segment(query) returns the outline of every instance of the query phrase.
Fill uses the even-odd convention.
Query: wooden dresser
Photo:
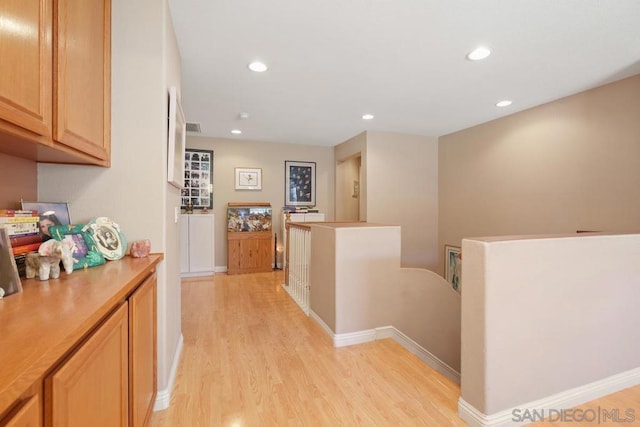
[[[62,274],[60,279],[44,281],[23,279],[23,292],[0,299],[0,426],[141,426],[146,424],[151,414],[157,390],[156,369],[156,266],[163,258],[163,254],[153,254],[145,258],[126,257],[117,261],[109,261],[104,265],[74,272],[70,275]]]

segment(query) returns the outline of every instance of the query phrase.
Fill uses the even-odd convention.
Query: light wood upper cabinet
[[[1,0],[0,7],[0,118],[6,119],[4,124],[0,119],[0,127],[18,133],[29,135],[25,130],[31,132],[37,136],[51,137],[52,133],[52,13],[51,0]]]
[[[110,153],[110,70],[111,47],[110,43],[111,13],[110,0],[58,0],[56,12],[56,33],[54,53],[55,103],[54,115],[55,119],[54,134],[55,141],[103,160],[108,160]]]
[[[0,152],[43,162],[89,164],[110,166],[111,16],[111,0],[1,0],[0,5]]]
[[[156,318],[156,299],[157,277],[155,273],[145,280],[129,299],[129,365],[130,427],[141,427],[147,424],[154,406],[157,389],[156,349],[157,345]]]
[[[73,427],[100,426],[109,427],[128,426],[128,307],[126,302],[107,320],[101,326],[78,351],[71,356],[58,370],[45,380],[45,394],[49,396],[46,402],[47,424],[53,427]]]

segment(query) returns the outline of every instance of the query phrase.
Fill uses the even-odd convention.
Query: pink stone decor
[[[151,246],[150,240],[146,239],[144,240],[134,241],[131,246],[130,253],[132,257],[146,257],[149,255]]]

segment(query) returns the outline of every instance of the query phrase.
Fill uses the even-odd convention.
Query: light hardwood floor
[[[182,309],[184,348],[169,409],[153,413],[151,427],[202,426],[254,427],[259,426],[466,426],[457,415],[458,386],[426,365],[415,356],[390,339],[336,349],[322,329],[293,303],[281,286],[283,279],[282,272],[230,276],[222,274],[207,278],[183,280],[182,289]],[[640,426],[640,385],[577,407],[582,410],[618,409],[623,419],[628,408],[634,411],[636,421],[621,423],[570,422],[540,422],[535,426],[596,426],[605,425]]]
[[[391,339],[336,349],[327,335],[313,320],[303,314],[282,288],[283,272],[230,276],[219,274],[212,278],[183,280],[182,289],[182,309],[184,348],[171,400],[170,409],[152,414],[151,426],[225,426],[242,427],[265,426],[350,426],[355,425],[378,426],[462,426],[466,425],[457,415],[458,386],[432,369]]]

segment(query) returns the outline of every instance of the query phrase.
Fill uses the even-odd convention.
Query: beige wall
[[[438,138],[385,132],[367,132],[366,182],[367,202],[367,222],[400,225],[402,229],[402,266],[436,269],[439,260],[438,237]]]
[[[579,404],[581,399],[591,400],[614,391],[612,384],[624,388],[637,383],[640,363],[640,312],[638,308],[640,265],[640,235],[603,235],[591,234],[523,238],[463,240],[462,276],[465,280],[462,295],[462,369],[461,398],[482,414],[490,416],[503,412],[505,420],[512,419],[512,408],[539,409],[538,405],[560,408]],[[605,388],[585,385],[619,374],[623,375]],[[624,378],[624,373],[633,370],[635,374]],[[554,395],[576,388],[560,397]]]
[[[37,200],[37,164],[33,161],[15,157],[0,153],[0,209],[15,209],[20,207],[20,200],[33,201]]]
[[[440,249],[446,244],[460,246],[462,237],[540,233],[557,233],[574,232],[579,229],[616,231],[640,229],[640,76],[635,76],[475,127],[441,137],[439,144],[439,217]]]
[[[312,225],[310,275],[310,309],[336,334],[351,334],[391,325],[440,360],[437,367],[450,377],[460,370],[460,295],[439,275],[426,269],[400,268],[401,231],[399,226],[378,226],[363,223],[353,224]]]
[[[215,230],[215,264],[218,269],[227,266],[226,219],[226,207],[228,202],[270,202],[273,209],[273,227],[278,236],[280,247],[281,243],[280,213],[284,205],[285,177],[284,161],[287,160],[316,162],[316,207],[325,214],[326,221],[334,220],[334,177],[335,173],[333,147],[259,142],[235,139],[228,139],[187,136],[187,148],[214,150],[214,171],[213,182],[214,211],[216,219]],[[235,190],[235,167],[262,168],[262,191]]]
[[[166,388],[180,330],[180,318],[178,236],[178,224],[173,223],[173,206],[178,205],[178,191],[167,183],[166,167],[167,121],[167,83],[179,81],[178,55],[168,18],[168,5],[166,1],[144,0],[132,2],[125,0],[112,0],[112,165],[109,169],[86,166],[38,164],[38,199],[53,201],[70,201],[75,222],[83,222],[95,216],[107,216],[119,223],[128,240],[151,239],[152,251],[165,253],[165,261],[158,266],[158,386],[161,391]]]

